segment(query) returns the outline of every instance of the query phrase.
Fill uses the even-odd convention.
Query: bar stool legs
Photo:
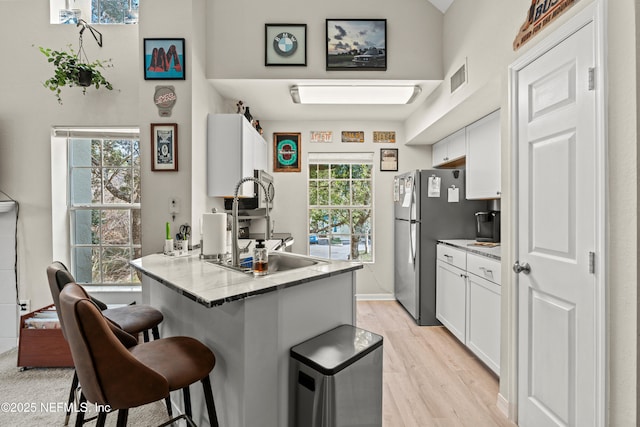
[[[184,410],[184,411],[186,415],[190,418],[192,418],[192,412],[190,395],[189,386],[188,386],[184,388],[183,389]]]
[[[76,391],[78,386],[78,380],[77,373],[74,368],[74,375],[72,381],[71,389],[69,394],[68,405],[66,412],[65,420],[64,425],[67,426],[69,421],[72,407],[72,403],[74,402],[75,394]]]
[[[208,415],[211,427],[219,427],[215,405],[209,376],[207,374],[201,381],[203,388]]]

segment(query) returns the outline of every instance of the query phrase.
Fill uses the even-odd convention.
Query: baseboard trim
[[[395,299],[394,295],[392,294],[383,293],[379,294],[356,294],[356,300],[359,301],[394,301]]]
[[[498,409],[505,417],[509,418],[509,403],[506,398],[503,397],[501,393],[499,393],[497,399],[496,405]]]

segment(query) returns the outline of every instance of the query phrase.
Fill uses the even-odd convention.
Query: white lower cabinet
[[[501,294],[500,286],[494,283],[473,274],[468,274],[468,287],[466,345],[496,374],[500,375],[500,302]]]
[[[438,244],[437,249],[436,299],[436,317],[448,329],[496,374],[500,375],[500,311],[501,307],[500,262],[486,257],[466,252],[447,245]]]
[[[466,319],[466,286],[465,271],[444,262],[445,261],[437,260],[436,287],[436,318],[456,336],[460,341],[465,342]]]

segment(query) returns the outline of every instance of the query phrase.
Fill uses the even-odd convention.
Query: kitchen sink
[[[280,252],[270,252],[268,259],[269,263],[268,268],[268,273],[273,274],[290,271],[298,269],[326,263],[326,261],[319,260],[317,259],[291,255]],[[213,264],[236,271],[252,274],[253,272],[251,268],[242,266],[238,267],[214,261],[207,261]]]

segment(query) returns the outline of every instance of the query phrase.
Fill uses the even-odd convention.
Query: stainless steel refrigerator
[[[440,169],[436,170],[414,170],[394,177],[394,285],[395,297],[413,317],[420,326],[441,325],[436,318],[436,245],[438,239],[475,239],[475,212],[486,210],[488,202],[465,200],[465,178],[463,169]]]

